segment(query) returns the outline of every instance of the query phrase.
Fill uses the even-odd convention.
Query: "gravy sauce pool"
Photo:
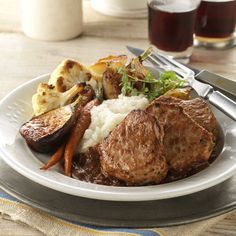
[[[87,152],[82,154],[77,155],[74,159],[72,169],[72,178],[78,179],[79,180],[97,184],[115,186],[126,186],[125,182],[124,182],[112,177],[107,177],[101,172],[101,168],[98,149],[95,145],[94,147],[89,148]]]

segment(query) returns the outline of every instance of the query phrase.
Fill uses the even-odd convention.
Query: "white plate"
[[[116,187],[97,185],[76,180],[65,176],[59,172],[57,168],[47,171],[41,171],[42,162],[46,161],[47,155],[37,154],[29,149],[24,140],[19,134],[19,129],[22,124],[30,119],[32,115],[31,98],[35,92],[39,82],[48,81],[49,75],[43,75],[22,85],[13,91],[0,102],[0,150],[3,154],[2,157],[6,163],[10,165],[16,171],[34,181],[47,187],[69,194],[89,198],[120,201],[141,201],[163,199],[185,195],[205,189],[215,185],[227,179],[236,173],[236,123],[215,109],[213,110],[221,127],[223,133],[222,136],[224,140],[223,148],[218,157],[208,168],[190,177],[174,182],[160,185],[139,187]]]

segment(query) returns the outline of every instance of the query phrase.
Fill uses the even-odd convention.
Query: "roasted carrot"
[[[69,138],[66,144],[64,153],[65,167],[64,165],[65,171],[65,175],[70,176],[71,176],[71,172],[72,162],[76,147],[82,138],[86,130],[89,126],[91,122],[91,116],[90,111],[94,106],[98,106],[101,103],[99,99],[94,99],[86,104],[85,107],[79,107],[77,110],[77,115],[78,117],[77,122],[75,126],[72,130],[70,134]]]
[[[89,111],[95,106],[97,106],[101,104],[101,101],[98,99],[93,99],[93,100],[87,103],[84,108],[85,110]]]
[[[56,151],[44,166],[39,169],[46,170],[50,168],[59,162],[63,157],[64,152],[65,148],[65,143],[66,145],[65,141]]]
[[[74,153],[77,146],[77,145],[82,138],[86,130],[89,126],[91,122],[91,117],[90,112],[81,108],[76,125],[75,126],[72,130],[70,134],[69,138],[66,144],[64,154],[65,166],[65,175],[70,176],[71,176],[72,158],[73,160]]]

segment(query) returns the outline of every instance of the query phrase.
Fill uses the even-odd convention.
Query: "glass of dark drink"
[[[195,33],[196,45],[203,46],[210,48],[225,48],[234,45],[235,38],[236,16],[236,0],[203,0],[200,5],[197,12],[195,28]]]
[[[166,54],[174,58],[186,63],[188,62],[191,55],[192,55],[193,41],[194,28],[197,8],[200,4],[200,0],[148,0],[148,19],[149,39],[151,43],[155,46],[160,53]]]

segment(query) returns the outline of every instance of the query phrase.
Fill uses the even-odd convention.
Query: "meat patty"
[[[181,106],[186,114],[187,114],[197,123],[208,131],[214,134],[215,138],[217,134],[217,124],[216,119],[213,113],[206,103],[203,99],[199,98],[188,100],[184,100],[168,96],[163,95],[156,99],[149,107],[152,107],[152,105],[157,104],[164,103],[171,104],[175,104]]]
[[[215,138],[217,134],[217,124],[216,119],[213,113],[204,100],[200,98],[195,98],[197,99],[187,100],[182,100],[180,104],[186,114],[187,114],[196,122],[201,126],[211,133],[213,133],[214,137]]]
[[[101,154],[100,158],[102,171],[105,175],[112,176],[124,181],[129,185],[141,185],[149,183],[160,183],[166,176],[168,168],[163,152],[163,129],[158,124],[153,116],[141,110],[134,110],[128,114],[124,120],[112,131],[106,139],[104,139],[100,145],[100,150]]]
[[[152,104],[150,104],[146,111],[151,114],[160,122],[164,125],[164,151],[166,159],[167,160],[170,172],[172,172],[176,175],[183,176],[190,171],[208,161],[213,149],[214,144],[213,140],[213,134],[197,123],[192,117],[196,113],[191,111],[191,104],[196,104],[199,102],[199,98],[184,104],[177,102],[170,102],[174,99],[167,97],[160,97],[160,99],[156,99]],[[202,114],[198,113],[199,117],[203,117],[208,118],[208,114],[207,109],[201,109]],[[201,124],[201,119],[199,119],[199,120]],[[211,123],[209,121],[205,123]]]

